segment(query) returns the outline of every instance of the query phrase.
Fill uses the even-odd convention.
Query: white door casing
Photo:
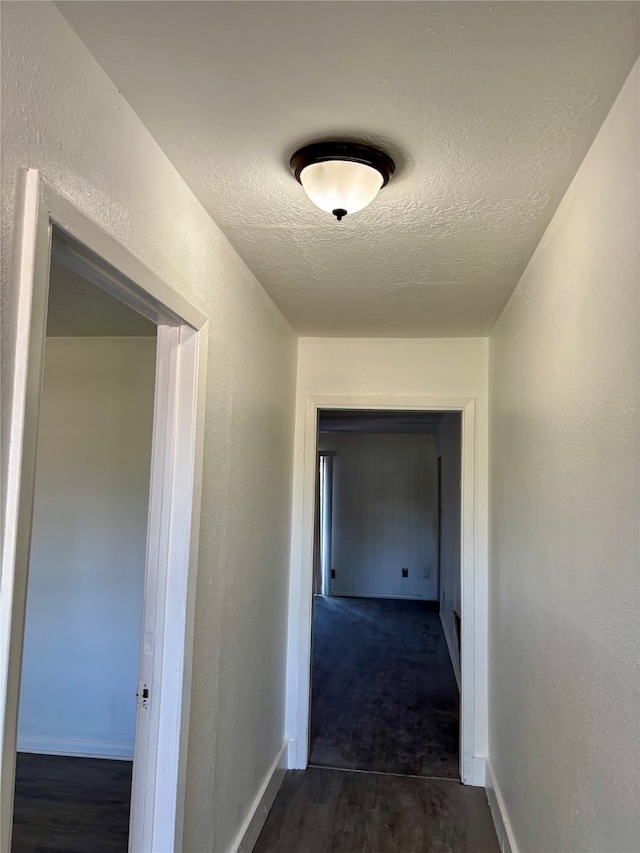
[[[60,235],[64,261],[99,286],[158,325],[155,401],[140,678],[149,691],[148,701],[138,703],[129,850],[150,853],[181,849],[193,634],[193,613],[201,489],[207,330],[205,317],[102,229],[95,225],[31,169],[21,173],[17,196],[13,282],[18,301],[17,341],[10,422],[10,442],[3,522],[2,574],[0,580],[0,730],[3,734],[0,773],[0,849],[10,849],[17,721],[36,458],[38,419],[44,352],[52,229]]]
[[[487,636],[486,591],[487,576],[486,553],[482,538],[477,535],[482,509],[476,490],[478,456],[476,420],[476,403],[475,398],[338,395],[307,395],[304,400],[304,419],[300,452],[299,491],[302,507],[294,516],[291,563],[290,605],[292,638],[290,644],[291,665],[287,694],[287,736],[291,743],[291,767],[303,769],[308,765],[311,680],[312,587],[314,532],[314,511],[318,412],[323,409],[334,409],[462,412],[461,533],[461,579],[462,601],[461,655],[462,663],[460,749],[460,774],[464,784],[484,786],[488,722],[484,698],[486,693]]]

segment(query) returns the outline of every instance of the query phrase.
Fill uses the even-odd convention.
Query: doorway
[[[461,781],[465,784],[484,787],[486,780],[487,738],[486,673],[487,624],[486,619],[486,424],[482,402],[473,397],[443,396],[410,396],[324,393],[300,395],[296,433],[296,461],[294,467],[294,501],[291,563],[289,669],[287,685],[287,736],[290,742],[290,767],[303,770],[308,766],[311,678],[314,533],[318,415],[321,410],[332,409],[363,411],[459,412],[461,417],[462,451],[460,486],[461,500],[460,571],[461,593],[460,653],[461,665],[460,694],[460,757]]]
[[[133,697],[136,710],[133,773],[128,846],[129,850],[180,849],[181,842],[189,700],[187,688],[190,678],[201,467],[206,351],[205,318],[107,234],[103,232],[30,169],[22,173],[17,200],[14,284],[19,306],[15,380],[12,399],[5,522],[2,557],[0,671],[2,737],[0,848],[10,850],[20,687],[25,633],[25,606],[32,537],[33,500],[46,335],[50,267],[58,262],[151,322],[157,333],[152,414],[152,438],[144,563],[144,590],[139,638],[140,652]]]
[[[156,325],[64,265],[65,251],[53,234],[43,379],[38,430],[38,447],[19,706],[13,836],[13,849],[23,851],[49,846],[127,850],[145,572],[155,381]]]
[[[445,632],[451,621],[442,611],[455,605],[460,609],[460,491],[447,489],[442,495],[439,471],[444,470],[447,482],[460,479],[461,444],[460,413],[320,410],[318,420],[318,518],[322,521],[327,503],[332,507],[331,524],[319,524],[319,555],[328,554],[320,564],[328,581],[313,599],[313,646],[311,687],[309,764],[318,766],[416,776],[459,778],[459,690]],[[331,454],[331,477],[328,481],[324,454]],[[441,537],[440,509],[447,540]]]

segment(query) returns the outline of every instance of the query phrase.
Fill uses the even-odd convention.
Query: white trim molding
[[[343,597],[352,598],[357,597],[371,599],[386,599],[429,602],[438,603],[438,599],[432,599],[417,595],[412,596],[408,595],[399,595],[375,593],[341,592],[332,592],[329,597],[335,598],[338,597]]]
[[[502,793],[497,782],[490,760],[486,761],[486,786],[488,801],[500,847],[501,853],[518,853],[518,849],[513,834]]]
[[[132,761],[134,754],[134,743],[122,743],[95,741],[71,740],[59,738],[45,738],[37,736],[23,736],[19,738],[16,751],[24,753],[95,758]]]
[[[289,740],[288,742],[287,766],[290,770],[297,767],[297,743],[293,740]]]
[[[313,585],[312,580],[314,530],[315,470],[317,455],[317,420],[321,409],[425,411],[462,412],[461,555],[462,622],[461,629],[461,778],[464,784],[484,786],[488,723],[486,702],[487,660],[487,563],[485,529],[486,496],[478,491],[478,470],[482,453],[476,421],[476,399],[467,397],[438,397],[307,395],[299,401],[296,431],[296,463],[294,467],[294,514],[292,528],[290,591],[290,629],[287,692],[287,737],[296,743],[296,754],[292,766],[303,770],[308,765]]]
[[[0,582],[0,734],[3,743],[0,764],[0,850],[11,850],[11,838],[18,711],[34,489],[39,407],[43,367],[52,241],[55,230],[57,255],[91,281],[158,325],[158,335],[152,471],[145,580],[144,631],[140,666],[151,697],[148,703],[138,704],[129,844],[132,850],[181,850],[190,695],[195,585],[200,506],[204,413],[207,319],[133,255],[41,178],[36,169],[21,172],[16,204],[13,286],[17,297],[17,340],[9,428],[10,436]]]
[[[284,741],[277,755],[268,771],[231,847],[231,853],[249,853],[253,850],[288,769],[289,742]]]

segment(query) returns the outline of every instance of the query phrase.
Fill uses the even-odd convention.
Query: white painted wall
[[[460,567],[461,551],[461,450],[462,428],[461,415],[454,413],[448,413],[443,415],[438,434],[438,453],[441,459],[441,485],[442,497],[440,591],[440,614],[458,684],[460,684],[459,651],[454,622],[454,609],[461,614],[462,607],[461,594],[461,571]]]
[[[635,66],[538,247],[492,335],[490,345],[491,408],[490,747],[492,767],[515,844],[522,851],[626,853],[640,849],[640,747],[639,470],[639,319],[638,315],[639,161],[639,66]]]
[[[41,408],[18,738],[18,749],[75,754],[133,757],[135,708],[144,579],[155,374],[155,337],[96,338],[51,338],[47,340]]]
[[[475,606],[470,622],[474,627],[474,637],[486,636],[487,568],[486,562],[488,485],[487,480],[488,422],[488,340],[483,338],[453,339],[384,339],[300,338],[298,345],[298,366],[293,494],[287,697],[287,735],[293,742],[306,724],[302,710],[304,703],[304,660],[309,652],[302,648],[308,616],[306,612],[306,592],[310,587],[310,574],[306,577],[304,534],[307,528],[303,514],[305,489],[306,411],[311,400],[320,397],[331,398],[331,408],[335,408],[342,397],[353,409],[355,397],[381,400],[381,408],[389,408],[388,401],[395,398],[404,409],[411,408],[409,400],[414,398],[475,399],[475,454],[476,464],[474,529],[476,553],[473,591]],[[484,758],[487,754],[486,713],[486,643],[478,642],[475,651],[475,677],[473,718],[475,751],[473,776],[477,779],[484,774]]]
[[[435,434],[395,434],[343,432],[320,434],[319,448],[333,451],[333,503],[332,568],[337,575],[331,582],[331,594],[438,599],[437,535],[437,438]],[[408,568],[408,578],[402,578],[402,567]]]
[[[201,530],[195,618],[195,638],[184,844],[186,850],[221,851],[231,847],[283,743],[287,605],[296,339],[287,323],[136,116],[51,2],[6,3],[2,11],[3,70],[2,77],[2,427],[6,426],[10,409],[15,341],[15,297],[11,290],[11,255],[16,174],[20,167],[33,167],[88,216],[128,248],[210,319]],[[3,460],[8,436],[2,428]]]

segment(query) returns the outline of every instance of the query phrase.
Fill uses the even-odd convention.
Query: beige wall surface
[[[52,3],[3,3],[2,18],[2,388],[3,464],[6,460],[15,337],[15,296],[11,291],[11,254],[17,169],[33,167],[83,212],[122,243],[210,319],[201,533],[195,619],[195,640],[184,849],[220,852],[230,846],[283,742],[286,626],[296,348],[295,335],[240,258],[201,206],[144,127]]]
[[[619,853],[639,850],[640,754],[640,661],[638,517],[639,377],[638,311],[639,73],[636,65],[553,219],[490,339],[490,485],[490,756],[517,846],[521,851]]]
[[[17,749],[133,758],[140,639],[145,569],[154,398],[156,337],[48,338],[47,342],[39,426],[34,507]]]

